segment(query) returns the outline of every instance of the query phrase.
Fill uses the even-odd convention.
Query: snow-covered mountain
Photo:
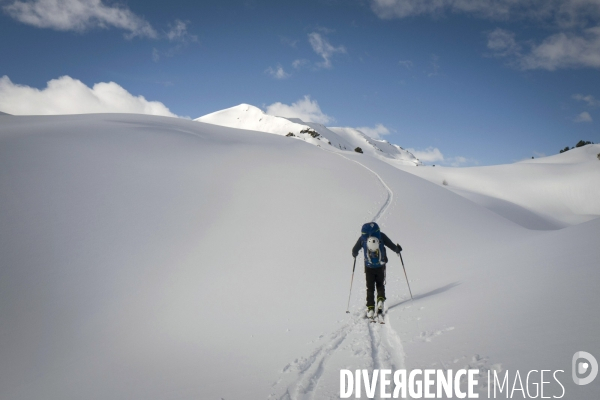
[[[573,353],[584,350],[600,358],[600,270],[600,218],[552,231],[530,230],[449,190],[435,178],[433,183],[372,157],[350,151],[334,153],[277,135],[166,117],[120,114],[21,116],[0,119],[0,400],[73,399],[339,399],[340,369],[479,369],[478,398],[487,398],[487,371],[508,373],[509,387],[518,386],[513,398],[522,398],[515,372],[532,393],[543,385],[544,397],[584,400],[600,398],[600,379],[581,387],[570,378]],[[366,294],[361,255],[358,259],[350,299],[350,314],[345,313],[353,264],[350,252],[364,223],[376,218],[385,233],[404,248],[402,255],[414,297],[411,301],[402,267],[394,254],[387,266],[387,324],[370,324],[363,318]],[[561,174],[572,174],[570,162],[534,162],[518,164],[539,167],[536,174],[517,176],[522,170],[505,170],[523,184],[507,186],[513,196],[526,198],[528,186],[555,174],[558,178],[546,197],[561,197],[572,190]],[[578,163],[577,174],[595,176],[600,161]],[[597,191],[575,194],[590,196],[586,201],[600,203]],[[409,167],[404,170],[435,170],[439,168]],[[577,156],[570,151],[553,160]],[[565,395],[551,374],[556,371]],[[460,178],[448,177],[448,188]],[[508,398],[506,390],[495,398]]]
[[[327,135],[330,131],[325,131],[317,133],[308,125],[299,120],[290,120],[285,118],[268,115],[258,108],[248,104],[240,104],[240,105],[208,114],[198,118],[195,121],[241,129],[259,131],[301,139],[315,145],[331,145],[336,147],[351,146],[347,142],[342,143],[336,135]]]
[[[407,165],[411,166],[422,165],[420,161],[411,153],[384,140],[373,139],[358,130],[351,128],[329,128],[321,124],[310,122],[306,122],[296,118],[285,118],[266,114],[260,109],[254,106],[245,104],[240,105],[205,115],[196,119],[197,121],[234,128],[265,132],[299,139],[318,146],[325,146],[329,149],[336,149],[342,151],[353,151],[358,147],[366,154],[380,159],[394,165]]]

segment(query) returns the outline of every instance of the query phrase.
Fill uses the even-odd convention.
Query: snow
[[[266,114],[257,107],[246,104],[242,104],[237,106],[211,113],[196,119],[196,121],[229,127],[264,132],[286,136],[291,133],[297,138],[318,146],[329,145],[341,151],[353,151],[359,146],[364,154],[375,157],[394,165],[421,165],[420,161],[409,152],[384,140],[378,140],[371,138],[359,130],[352,128],[330,128],[318,123],[303,121],[297,118],[285,118]],[[308,129],[318,133],[317,137],[308,133],[301,133]]]
[[[565,152],[549,156],[541,157],[533,159],[527,159],[520,162],[520,163],[535,164],[577,164],[591,162],[597,159],[598,154],[600,151],[600,144],[591,144],[569,150]]]
[[[596,176],[600,161],[592,162],[593,146],[549,158],[503,166],[457,170],[426,167],[399,167],[370,156],[272,134],[166,117],[120,114],[12,117],[0,119],[0,255],[0,399],[54,399],[318,399],[339,398],[339,369],[406,368],[479,368],[483,377],[487,370],[565,370],[560,377],[568,399],[599,398],[600,380],[577,387],[570,378],[572,353],[583,350],[599,356],[598,267],[600,222],[595,206],[600,200],[597,190],[585,190]],[[404,248],[402,255],[415,299],[411,302],[399,259],[391,258],[387,272],[387,324],[369,324],[363,319],[365,290],[362,257],[358,257],[348,315],[345,311],[353,262],[350,252],[363,223],[376,218],[385,233]],[[516,204],[548,221],[543,213],[556,209],[562,229],[531,229],[449,190],[461,181],[465,192],[471,179],[481,179],[479,194]],[[496,185],[508,184],[509,200],[494,196]],[[545,203],[527,187],[539,181]],[[555,386],[547,385],[545,396],[560,395]]]
[[[446,188],[527,228],[545,230],[559,229],[594,219],[600,216],[600,185],[600,161],[597,156],[600,151],[600,145],[588,145],[556,155],[506,165],[462,168],[429,167],[403,170],[414,174]]]
[[[353,146],[361,148],[365,154],[375,157],[392,165],[397,166],[417,166],[422,164],[413,154],[399,146],[384,140],[373,139],[357,129],[346,127],[333,127],[328,128],[351,143]]]
[[[300,132],[311,128],[308,124],[296,119],[294,120],[268,115],[258,108],[247,104],[240,104],[240,105],[227,109],[215,112],[198,118],[195,121],[235,128],[265,132],[285,136],[291,133],[296,137],[315,145],[328,145],[333,138],[331,145],[336,147],[345,146],[349,146],[349,144],[339,140],[335,135],[327,135],[328,132],[319,132],[318,136]]]

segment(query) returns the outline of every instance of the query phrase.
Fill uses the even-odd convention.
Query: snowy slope
[[[291,133],[297,138],[319,146],[327,144],[342,151],[353,151],[359,146],[365,154],[379,158],[394,165],[408,165],[413,166],[422,164],[411,153],[396,145],[391,144],[384,140],[376,140],[353,128],[328,128],[321,124],[310,122],[306,122],[296,118],[285,118],[266,114],[258,108],[247,104],[243,104],[215,112],[196,119],[196,121],[208,123],[235,128],[266,132],[285,136]],[[314,133],[301,133],[307,130],[318,133],[315,138]]]
[[[597,156],[600,152],[600,145],[588,145],[561,154],[505,165],[482,167],[459,168],[431,167],[404,170],[442,186],[519,224],[531,229],[559,229],[600,217],[600,161]]]
[[[579,388],[570,381],[571,355],[581,349],[598,355],[600,319],[597,288],[600,283],[599,219],[556,231],[530,231],[454,193],[374,158],[351,152],[334,152],[281,136],[170,118],[120,114],[20,117],[0,119],[0,158],[4,164],[0,178],[0,321],[0,399],[74,399],[320,399],[339,398],[339,368],[462,368],[467,364],[485,370],[562,369],[567,399],[591,399],[600,396],[600,380]],[[398,259],[392,258],[387,271],[388,324],[375,327],[361,319],[366,289],[359,255],[350,304],[351,314],[345,314],[352,264],[350,252],[363,222],[377,218],[384,231],[404,248],[403,255],[415,300],[411,303]],[[561,394],[549,385],[545,395]]]
[[[380,140],[374,139],[366,135],[362,132],[356,129],[348,127],[330,127],[329,129],[348,141],[355,147],[361,147],[364,153],[375,157],[395,166],[414,166],[422,164],[414,155],[398,145],[392,144],[385,140]]]
[[[535,159],[527,159],[519,162],[519,164],[578,164],[591,162],[599,159],[600,149],[600,144],[590,144],[592,145],[587,145],[554,155],[543,157],[539,157]]]

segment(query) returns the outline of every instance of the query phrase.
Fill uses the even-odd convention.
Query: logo
[[[583,351],[578,351],[573,355],[572,364],[572,377],[575,384],[580,385],[586,385],[592,382],[596,377],[598,373],[598,363],[594,356],[587,352]]]

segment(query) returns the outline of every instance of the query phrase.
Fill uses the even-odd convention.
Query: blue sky
[[[88,0],[0,0],[0,77],[0,110],[16,114],[114,111],[115,107],[131,112],[168,113],[193,118],[245,102],[266,109],[281,102],[291,114],[306,115],[329,126],[367,127],[372,134],[413,150],[428,164],[463,166],[509,163],[533,156],[557,154],[558,150],[581,139],[600,143],[600,0],[442,0],[436,1],[396,0],[228,1],[217,2],[172,0],[168,2]],[[94,96],[105,93],[100,105],[77,96]],[[47,82],[67,77],[54,83],[49,91]]]

